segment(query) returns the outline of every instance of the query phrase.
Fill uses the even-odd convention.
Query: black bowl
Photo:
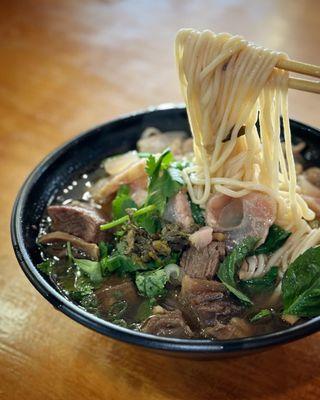
[[[38,291],[59,310],[76,321],[102,334],[116,339],[164,352],[170,355],[179,355],[191,357],[210,358],[232,355],[240,355],[304,337],[319,330],[320,326],[320,317],[314,318],[282,331],[271,333],[266,335],[228,341],[179,339],[159,337],[127,329],[102,320],[78,307],[64,296],[37,270],[36,265],[41,261],[39,251],[36,244],[39,222],[48,202],[64,187],[71,181],[85,172],[96,167],[103,158],[112,154],[119,153],[135,148],[135,144],[141,133],[147,126],[154,126],[163,131],[170,130],[184,130],[189,132],[189,128],[185,108],[168,104],[146,110],[121,117],[78,136],[51,153],[37,166],[24,183],[18,195],[13,209],[11,225],[12,241],[17,259],[27,277]],[[307,148],[304,152],[305,161],[310,164],[317,164],[320,159],[320,131],[295,121],[291,120],[291,130],[294,138],[300,138],[307,142]]]

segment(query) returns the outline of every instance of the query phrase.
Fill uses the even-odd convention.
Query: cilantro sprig
[[[172,152],[167,148],[158,159],[152,154],[147,157],[145,169],[149,179],[147,198],[143,207],[132,212],[131,217],[141,226],[151,233],[153,233],[158,229],[160,224],[157,223],[157,218],[163,214],[168,200],[176,194],[182,187],[184,183],[181,174],[181,169],[174,162],[174,158]],[[128,187],[121,187],[118,192],[113,204],[113,215],[116,219],[100,226],[100,230],[108,230],[129,221],[129,215],[123,215],[129,207],[134,210],[135,204],[130,196]]]

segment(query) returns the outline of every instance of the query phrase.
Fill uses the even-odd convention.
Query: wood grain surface
[[[9,235],[9,220],[13,201],[20,186],[29,172],[50,151],[79,132],[123,113],[164,102],[181,101],[173,58],[173,39],[178,28],[186,26],[238,33],[265,46],[285,51],[294,59],[320,64],[320,37],[319,32],[320,0],[224,0],[193,1],[183,0],[161,1],[1,0],[0,8],[0,259],[0,399],[49,399],[198,399],[320,399],[320,334],[262,353],[237,359],[204,362],[169,358],[108,339],[79,325],[57,311],[37,293],[22,273],[12,251]],[[310,124],[320,127],[320,96],[298,92],[290,94],[290,116]]]

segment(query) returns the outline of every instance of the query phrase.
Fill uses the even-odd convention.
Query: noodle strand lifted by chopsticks
[[[191,199],[195,203],[204,206],[212,193],[219,192],[232,197],[241,197],[253,191],[263,192],[274,198],[278,205],[276,222],[283,227],[297,233],[296,237],[300,240],[305,236],[308,243],[314,243],[319,234],[309,232],[303,224],[303,220],[312,221],[315,216],[297,190],[296,174],[293,156],[287,103],[288,89],[288,72],[275,68],[278,61],[282,58],[288,58],[285,54],[258,47],[239,36],[233,36],[227,33],[217,34],[210,31],[201,32],[190,29],[183,29],[176,34],[175,51],[180,83],[194,140],[195,165],[186,169],[183,174]],[[285,150],[281,149],[280,120],[281,115],[283,120]],[[238,137],[240,129],[245,126],[245,134]],[[257,119],[259,123],[259,134],[256,125]]]

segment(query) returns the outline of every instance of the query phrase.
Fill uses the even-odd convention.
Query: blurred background
[[[13,200],[25,177],[47,153],[76,134],[124,113],[165,102],[182,102],[174,63],[173,44],[176,32],[180,27],[208,28],[217,32],[224,31],[242,35],[258,44],[288,53],[290,58],[320,65],[320,0],[118,0],[0,0],[0,10],[0,223],[0,398],[15,399],[118,399],[123,398],[136,399],[211,399],[215,397],[231,399],[319,399],[319,359],[313,356],[320,353],[319,334],[300,342],[245,359],[207,363],[169,359],[139,351],[133,347],[116,343],[84,328],[54,310],[31,286],[20,270],[11,249],[8,227]],[[320,96],[291,90],[290,95],[290,114],[294,119],[320,127]]]

